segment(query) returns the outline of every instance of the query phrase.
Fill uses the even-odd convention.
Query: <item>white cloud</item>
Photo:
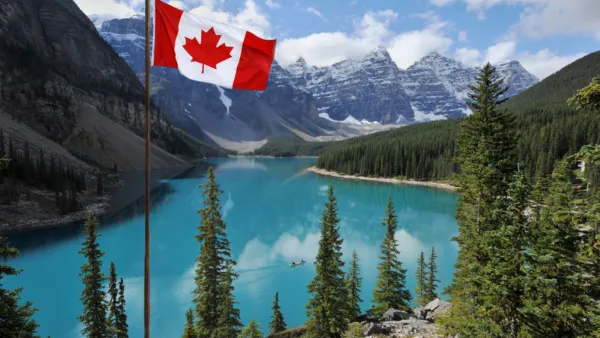
[[[97,14],[110,15],[119,18],[129,17],[133,16],[136,12],[130,4],[117,0],[75,0],[75,2],[79,7],[86,15]]]
[[[519,4],[526,6],[520,15],[520,19],[513,29],[527,37],[536,38],[551,36],[585,34],[591,34],[600,40],[600,1],[596,0],[578,0],[574,1],[560,0],[460,0],[465,4],[468,11],[472,11],[477,13],[480,19],[485,18],[485,11],[494,6],[502,4],[512,5]],[[455,0],[431,0],[432,4],[438,6],[444,6],[455,2]]]
[[[459,41],[462,42],[468,42],[467,33],[464,31],[459,31],[458,38]]]
[[[168,2],[169,5],[177,8],[183,10],[187,10],[187,6],[183,1],[177,0],[173,0]]]
[[[391,10],[385,10],[376,12],[367,12],[361,19],[354,22],[354,31],[349,34],[342,32],[326,32],[313,34],[305,37],[289,39],[285,39],[278,43],[276,57],[278,62],[284,66],[293,63],[301,56],[310,64],[317,66],[329,65],[347,59],[359,59],[380,45],[387,48],[393,60],[401,67],[407,67],[428,53],[434,51],[442,52],[446,51],[453,41],[446,34],[447,23],[432,13],[427,13],[415,16],[425,20],[425,27],[421,30],[405,32],[399,34],[389,29],[389,25],[398,17],[397,13]]]
[[[576,60],[586,55],[586,53],[577,53],[573,55],[568,55],[560,56],[547,49],[543,49],[535,53],[523,52],[525,53],[518,53],[516,59],[529,71],[540,79],[542,79],[548,76]]]
[[[454,57],[459,61],[468,66],[479,66],[481,62],[481,54],[478,49],[466,48],[460,48],[455,51]]]
[[[476,49],[466,48],[460,48],[455,50],[454,57],[465,64],[471,66],[479,66],[487,62],[494,64],[500,62],[508,60],[516,60],[520,62],[522,66],[541,80],[562,68],[572,62],[584,56],[587,53],[577,53],[570,55],[558,55],[554,52],[548,49],[544,49],[533,53],[528,51],[522,52],[517,51],[517,44],[516,40],[506,40],[497,43],[491,46],[483,53]]]
[[[306,8],[306,12],[310,13],[320,18],[325,21],[327,21],[326,17],[319,11],[313,7],[310,7],[310,6]]]
[[[261,11],[255,1],[251,0],[246,0],[243,7],[235,14],[222,10],[222,0],[203,0],[202,4],[190,10],[191,13],[199,17],[203,17],[217,21],[237,27],[248,30],[264,38],[270,38],[271,25],[267,14]]]
[[[276,9],[281,8],[281,4],[278,3],[273,0],[265,0],[265,2],[266,6],[272,9]]]

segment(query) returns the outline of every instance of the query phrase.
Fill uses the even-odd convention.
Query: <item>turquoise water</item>
[[[451,281],[457,246],[449,239],[457,233],[455,219],[456,198],[453,193],[426,187],[390,185],[330,178],[304,172],[316,159],[213,159],[217,180],[224,192],[221,198],[230,241],[240,277],[235,283],[236,295],[244,324],[254,317],[266,334],[274,295],[278,290],[284,318],[290,328],[305,322],[306,286],[314,275],[314,259],[318,246],[320,217],[326,197],[327,185],[332,184],[339,203],[340,224],[345,258],[349,258],[353,250],[357,250],[364,280],[362,289],[363,309],[368,309],[376,277],[379,245],[384,233],[382,224],[388,195],[392,195],[399,221],[398,239],[401,259],[408,270],[408,284],[414,295],[416,260],[421,250],[428,255],[433,245],[439,254],[440,290]],[[180,337],[185,321],[184,314],[192,300],[194,260],[200,252],[195,237],[199,220],[197,210],[203,205],[199,187],[205,178],[205,166],[190,177],[166,181],[168,187],[154,206],[151,217],[151,336],[161,338]],[[10,263],[24,270],[21,275],[5,280],[8,287],[24,286],[23,299],[32,301],[39,310],[34,317],[40,325],[39,333],[43,337],[64,338],[80,336],[77,316],[83,311],[79,299],[82,286],[78,273],[83,260],[78,251],[83,240],[80,226],[28,234],[13,239],[23,254]],[[127,308],[131,337],[141,337],[143,332],[143,213],[128,218],[101,224],[99,242],[104,252],[104,269],[107,274],[109,261],[115,262],[118,275],[125,279]],[[301,267],[289,268],[288,263],[305,258],[309,262]]]

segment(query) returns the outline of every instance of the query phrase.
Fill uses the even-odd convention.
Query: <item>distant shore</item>
[[[457,187],[449,184],[436,182],[426,181],[404,180],[400,179],[386,178],[378,178],[370,177],[358,176],[343,174],[313,167],[310,167],[305,170],[311,172],[321,175],[334,177],[346,179],[350,179],[394,184],[404,184],[413,185],[424,186],[447,190],[454,191],[458,188]]]
[[[281,158],[318,158],[318,156],[282,156],[262,155],[228,155],[228,157],[233,158]]]

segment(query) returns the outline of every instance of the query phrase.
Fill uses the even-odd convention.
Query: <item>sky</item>
[[[600,48],[600,0],[163,0],[174,6],[197,15],[249,30],[262,37],[277,39],[276,60],[285,67],[303,57],[309,65],[325,66],[347,59],[359,59],[379,46],[385,46],[398,67],[405,69],[430,52],[437,52],[460,61],[469,66],[478,66],[488,62],[495,63],[507,60],[517,60],[530,72],[542,79],[575,60]],[[84,13],[108,15],[115,17],[128,17],[144,10],[144,0],[75,0]]]

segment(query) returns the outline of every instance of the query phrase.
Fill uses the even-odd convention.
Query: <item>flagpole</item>
[[[145,177],[145,245],[144,268],[144,338],[150,338],[150,226],[150,222],[149,218],[150,214],[150,120],[150,31],[150,6],[151,0],[145,0],[145,96]]]

